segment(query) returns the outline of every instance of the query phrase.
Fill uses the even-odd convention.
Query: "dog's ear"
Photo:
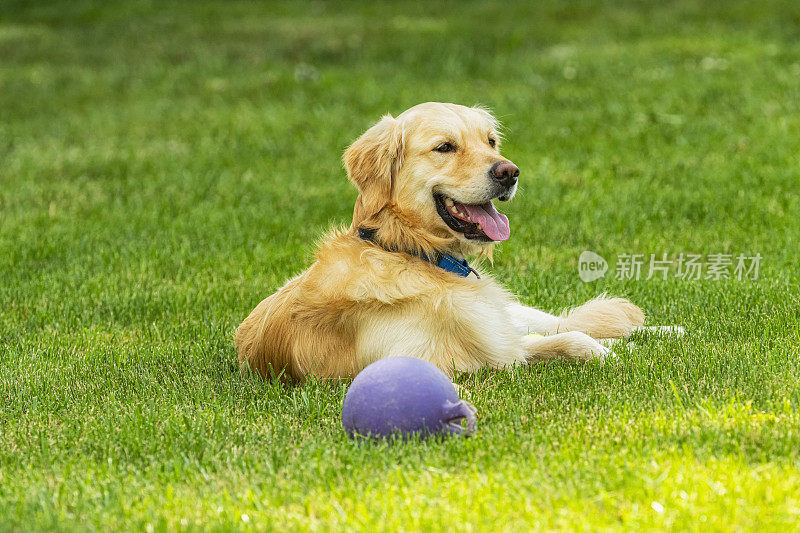
[[[398,121],[390,115],[386,115],[368,130],[345,151],[343,159],[350,181],[358,188],[359,193],[355,207],[352,227],[355,228],[364,220],[375,214],[391,201],[395,176],[402,163],[404,148],[404,137],[402,128]]]

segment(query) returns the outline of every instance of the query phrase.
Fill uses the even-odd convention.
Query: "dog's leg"
[[[535,333],[543,335],[551,335],[559,332],[560,317],[514,302],[508,306],[507,310],[512,324],[520,335],[525,335],[529,333]],[[562,333],[565,330],[561,329]]]
[[[559,333],[542,337],[522,337],[522,345],[527,361],[548,361],[558,359],[573,361],[582,361],[597,360],[602,361],[611,354],[611,350],[582,332],[574,331],[573,332]]]
[[[559,316],[552,315],[517,303],[511,304],[508,309],[513,324],[521,334],[534,333],[549,335],[562,332],[579,331],[597,339],[627,337],[644,324],[644,314],[641,309],[626,299],[600,296],[576,308],[566,311]]]

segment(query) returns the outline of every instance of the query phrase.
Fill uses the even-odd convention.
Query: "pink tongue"
[[[482,226],[482,230],[488,237],[494,241],[504,241],[509,239],[510,235],[510,228],[508,218],[496,210],[492,202],[487,202],[486,204],[480,205],[474,205],[460,204],[463,210],[467,212],[474,223],[478,223]]]

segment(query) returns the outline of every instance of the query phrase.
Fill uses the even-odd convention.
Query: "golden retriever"
[[[395,356],[414,356],[430,362],[449,375],[490,367],[499,367],[553,359],[584,361],[606,357],[610,349],[596,340],[626,337],[645,322],[642,310],[626,299],[601,296],[557,317],[523,305],[483,271],[479,273],[466,264],[465,256],[490,255],[494,242],[509,239],[509,220],[497,211],[492,201],[508,201],[516,194],[519,169],[501,154],[497,121],[485,109],[445,103],[422,103],[395,117],[387,115],[369,129],[345,151],[344,162],[349,179],[359,189],[350,230],[333,230],[319,247],[314,265],[261,302],[238,328],[235,341],[240,364],[267,376],[285,374],[296,378],[311,374],[327,378],[349,378],[377,359]]]

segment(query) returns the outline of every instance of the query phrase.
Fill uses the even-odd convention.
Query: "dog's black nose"
[[[519,170],[517,166],[508,161],[494,163],[489,172],[492,179],[493,179],[502,185],[509,188],[516,184],[518,180]]]

